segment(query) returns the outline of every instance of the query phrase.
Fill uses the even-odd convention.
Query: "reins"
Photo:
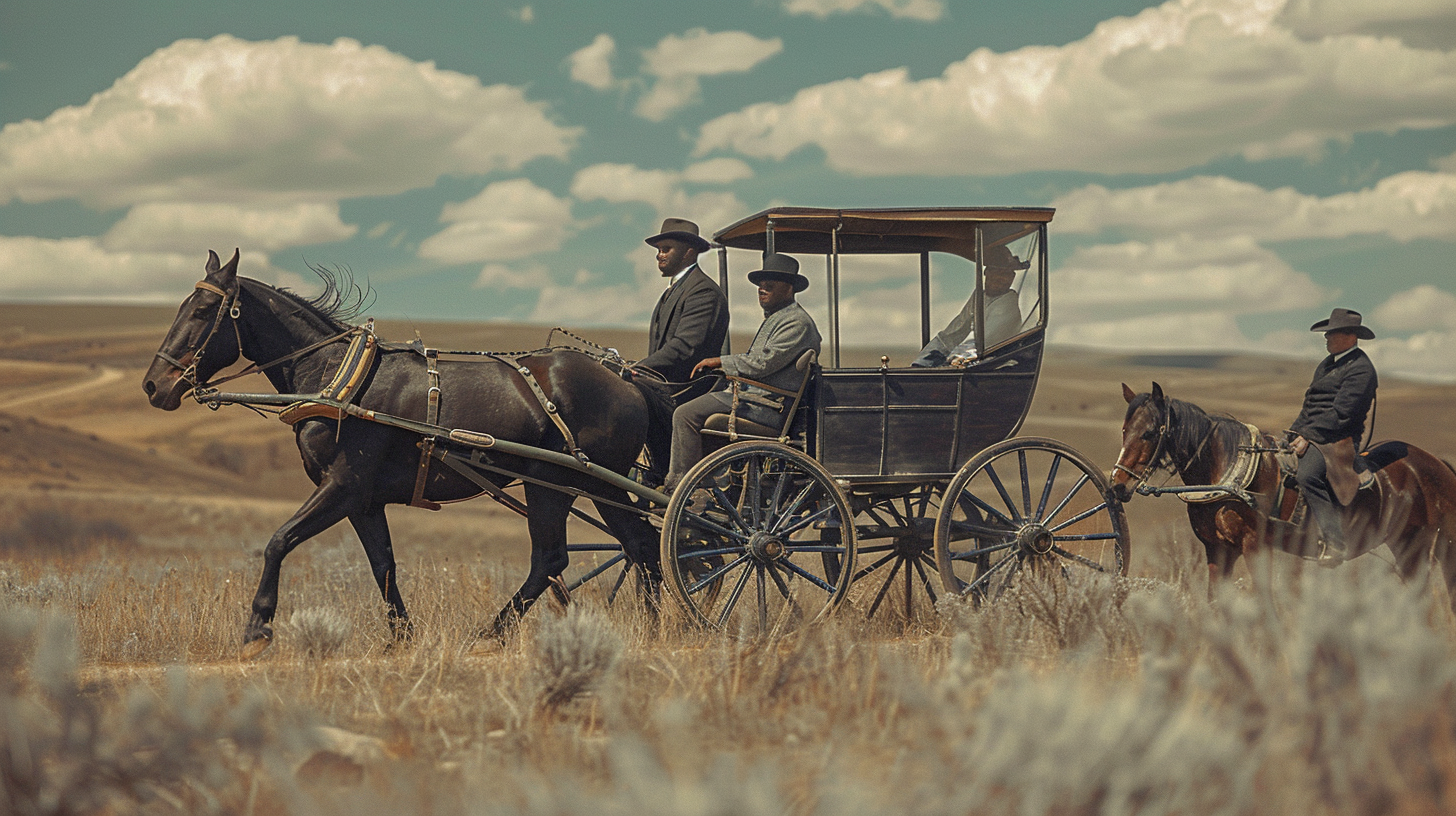
[[[1135,472],[1118,462],[1114,464],[1113,472],[1121,471],[1127,474],[1136,481],[1133,487],[1133,492],[1141,492],[1153,474],[1159,470],[1167,469],[1169,480],[1178,469],[1177,463],[1173,462],[1171,453],[1164,449],[1171,430],[1172,416],[1172,400],[1165,400],[1159,426],[1157,432],[1157,442],[1153,454],[1148,460],[1141,474]],[[1210,427],[1191,456],[1187,460],[1188,465],[1194,463],[1201,455],[1204,449],[1217,432],[1218,424],[1210,417]],[[1167,459],[1163,464],[1158,464],[1161,459]]]

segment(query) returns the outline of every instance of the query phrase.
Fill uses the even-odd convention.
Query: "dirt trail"
[[[0,402],[0,411],[7,411],[23,405],[64,397],[84,392],[97,390],[121,379],[124,375],[121,369],[108,366],[99,366],[92,377],[80,382],[72,382],[36,391]]]

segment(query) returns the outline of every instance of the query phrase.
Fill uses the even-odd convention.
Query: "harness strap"
[[[377,342],[372,330],[372,319],[364,327],[357,329],[334,376],[320,393],[321,397],[344,403],[350,402],[360,384],[367,377],[377,352]],[[287,407],[277,417],[286,424],[292,425],[306,418],[322,416],[338,420],[343,418],[342,411],[321,403],[309,401],[301,401]]]
[[[559,414],[557,406],[547,395],[538,380],[528,366],[518,364],[515,368],[529,387],[548,417],[562,434],[569,451],[581,464],[589,464],[589,458],[577,443],[574,435],[563,419]]]
[[[429,468],[436,444],[434,437],[426,436],[418,443],[421,450],[421,456],[417,471],[413,495],[410,502],[410,506],[433,510],[440,510],[443,505],[423,498],[427,484]]]
[[[427,348],[425,354],[428,381],[429,385],[427,395],[427,423],[434,425],[438,423],[441,398],[440,377],[438,366],[439,349]]]

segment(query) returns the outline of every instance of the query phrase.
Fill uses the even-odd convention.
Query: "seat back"
[[[802,423],[795,423],[804,413],[806,395],[814,376],[817,351],[809,348],[795,360],[795,368],[803,375],[796,390],[790,391],[740,377],[727,376],[734,397],[732,409],[729,414],[715,414],[709,417],[704,426],[703,434],[726,437],[733,442],[741,438],[754,439],[772,439],[789,445]],[[784,404],[777,427],[766,426],[737,416],[737,408],[740,388],[744,385],[752,385],[784,397]],[[804,447],[801,440],[798,447]]]

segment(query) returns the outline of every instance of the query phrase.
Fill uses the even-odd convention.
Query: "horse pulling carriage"
[[[282,559],[298,544],[347,517],[358,534],[398,634],[409,629],[383,507],[392,503],[428,506],[488,494],[526,516],[532,543],[531,571],[490,629],[500,631],[550,587],[563,594],[616,568],[613,597],[631,570],[649,590],[662,582],[691,619],[710,628],[766,634],[829,614],[847,600],[864,614],[914,617],[944,593],[991,599],[1026,569],[1049,569],[1060,575],[1127,572],[1128,534],[1122,508],[1101,471],[1073,448],[1050,439],[1015,436],[1027,414],[1038,378],[1047,322],[1047,228],[1054,211],[1041,208],[806,209],[774,207],[715,234],[726,292],[728,247],[824,257],[828,351],[822,367],[811,354],[800,360],[803,383],[786,397],[779,427],[751,424],[731,413],[710,419],[705,431],[727,442],[691,469],[671,497],[629,477],[646,435],[647,411],[640,392],[618,375],[627,363],[613,352],[547,349],[529,353],[446,352],[378,341],[368,328],[348,326],[336,303],[311,301],[237,275],[237,254],[225,265],[211,252],[206,276],[184,303],[143,384],[154,406],[173,410],[188,393],[206,405],[241,404],[280,411],[293,426],[315,492],[270,541],[244,644],[255,653],[270,642]],[[920,346],[930,344],[933,310],[956,315],[953,364],[930,366],[841,366],[841,312],[856,313],[865,300],[912,295],[918,280]],[[565,520],[574,512],[617,539],[609,545],[567,545]],[[260,369],[277,394],[219,392],[224,381]],[[988,257],[1016,259],[1019,282],[988,289]],[[562,579],[573,551],[582,559],[594,549],[600,559],[570,585]],[[209,382],[241,356],[254,362],[246,371]],[[578,497],[593,501],[601,521],[572,509]],[[517,483],[525,493],[519,500],[504,490]],[[1000,325],[988,320],[994,298]]]

